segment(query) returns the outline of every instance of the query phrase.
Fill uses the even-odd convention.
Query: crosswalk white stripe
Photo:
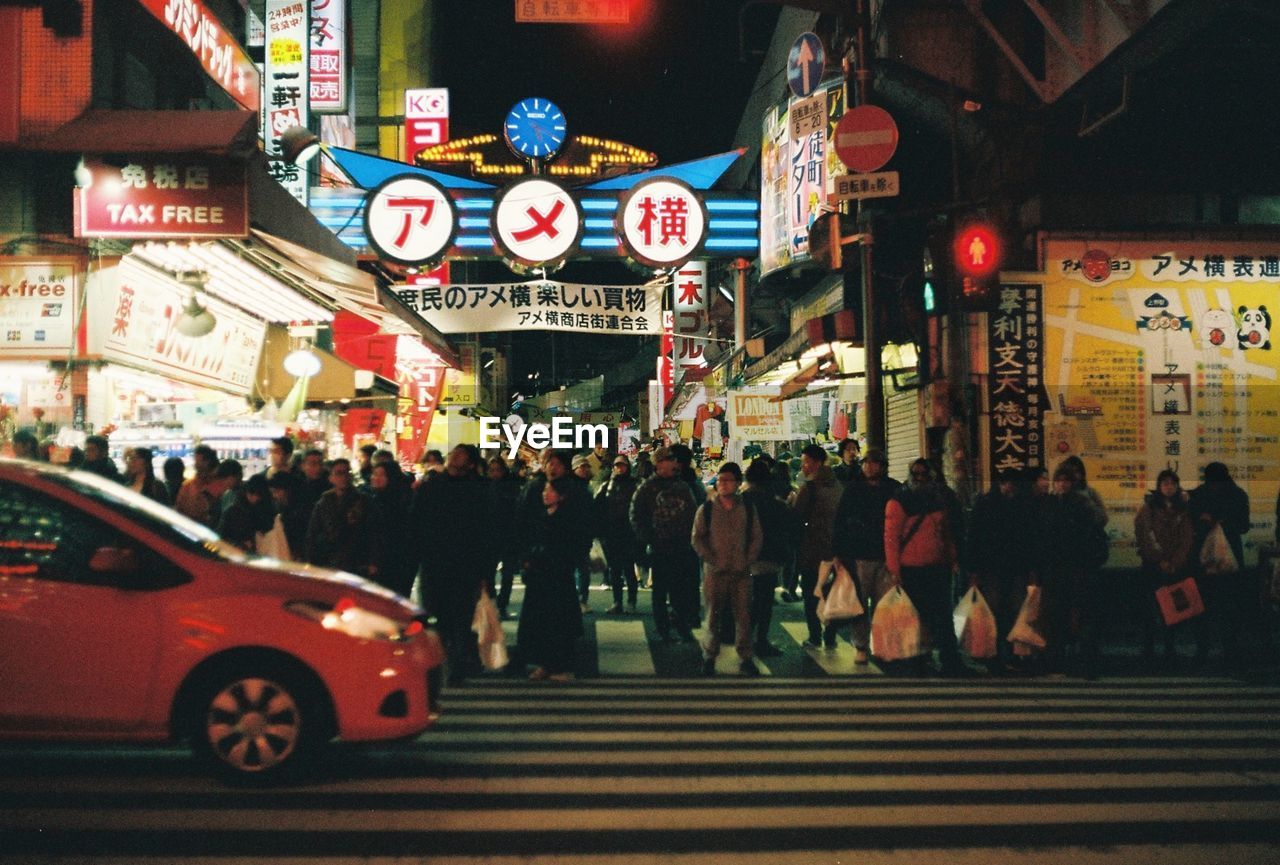
[[[922,713],[898,712],[851,713],[847,711],[789,713],[748,711],[746,707],[716,707],[722,710],[719,714],[697,714],[697,722],[727,726],[757,725],[764,720],[777,725],[802,725],[811,727],[828,724],[843,727],[854,727],[861,721],[902,724],[906,727],[939,723],[970,723],[1008,724],[1044,720],[1044,713],[1031,711],[976,711]],[[674,708],[664,703],[659,706],[650,705],[649,711],[602,712],[600,707],[583,704],[573,704],[582,712],[567,722],[562,712],[545,714],[540,711],[544,707],[528,704],[517,710],[510,710],[495,714],[469,712],[464,716],[455,706],[453,715],[446,715],[441,727],[454,722],[472,725],[512,724],[517,726],[561,723],[576,728],[591,726],[615,727],[621,724],[657,726],[690,722],[692,714],[698,707]],[[1177,714],[1171,711],[1170,718],[1179,722],[1216,722],[1231,721],[1269,731],[1275,730],[1274,716],[1236,716],[1220,713]],[[1152,713],[1098,712],[1072,713],[1069,718],[1072,725],[1144,722],[1151,723]],[[491,709],[495,707],[477,706],[476,710]]]
[[[599,675],[645,675],[656,676],[656,671],[642,621],[600,620],[595,623]]]
[[[741,676],[740,666],[741,662],[737,655],[734,644],[723,644],[716,660],[716,675],[732,675]],[[761,658],[755,657],[753,660],[761,676],[771,676],[772,672]],[[702,647],[706,645],[707,632],[705,627],[693,630],[698,646]]]
[[[1280,696],[1280,687],[1218,678],[1149,677],[1113,677],[1087,682],[1077,679],[1049,678],[1023,679],[977,679],[955,680],[929,679],[900,679],[853,683],[861,690],[891,690],[896,692],[930,690],[947,693],[966,689],[987,690],[994,687],[1000,688],[1037,690],[1042,688],[1083,689],[1106,692],[1131,688],[1166,693],[1171,689],[1192,693],[1243,692]],[[657,689],[680,686],[681,679],[663,679],[614,677],[609,679],[579,681],[574,688],[619,691],[635,686]],[[850,688],[850,682],[821,678],[779,677],[768,682],[768,688],[773,690],[802,689],[819,693]],[[519,689],[524,683],[497,676],[468,679],[468,688],[499,690]],[[735,689],[762,687],[761,683],[719,679],[722,688]]]
[[[766,808],[749,806],[645,808],[642,825],[664,831],[734,829],[749,826],[754,829],[873,825],[879,827],[943,826],[1054,826],[1080,824],[1122,824],[1151,819],[1152,806],[1142,803],[1059,804],[1048,810],[1043,804],[955,805],[791,805],[781,802]],[[321,822],[312,809],[216,809],[199,812],[145,809],[52,809],[36,808],[0,816],[0,825],[7,829],[41,829],[55,824],[65,831],[86,830],[141,831],[155,829],[221,831],[304,831],[317,833],[361,831],[370,828],[368,810],[327,809]],[[454,809],[378,810],[378,831],[463,832],[498,826],[505,832],[541,831],[560,824],[565,812],[555,804],[547,808],[486,808],[484,826],[478,826],[475,813]],[[1280,804],[1273,802],[1208,802],[1160,802],[1161,821],[1170,822],[1223,819],[1268,822],[1280,819]],[[572,808],[572,828],[576,831],[609,831],[617,829],[620,815],[616,808]]]
[[[543,711],[556,711],[590,706],[594,709],[619,711],[652,709],[656,706],[672,711],[730,710],[799,712],[831,710],[837,702],[861,712],[901,710],[906,704],[918,710],[945,710],[970,711],[993,704],[992,700],[932,699],[911,701],[866,699],[856,693],[844,695],[841,700],[821,699],[748,699],[724,697],[714,700],[683,700],[662,698],[612,699],[595,703],[588,700],[565,698],[562,690],[544,692],[544,699],[469,699],[465,696],[446,694],[441,699],[444,710],[470,708],[494,710],[519,709],[533,702]],[[1166,710],[1174,717],[1188,711],[1215,709],[1219,713],[1253,710],[1280,711],[1280,701],[1219,699],[1200,701],[1179,701],[1108,698],[1104,694],[1093,697],[1048,697],[1032,694],[1008,696],[998,702],[1009,709],[1090,709],[1107,708],[1118,712],[1148,708]]]

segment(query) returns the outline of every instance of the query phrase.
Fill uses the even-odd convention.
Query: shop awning
[[[216,110],[187,111],[90,109],[46,136],[21,142],[21,149],[69,153],[120,153],[124,154],[201,153],[247,156],[258,151],[258,116],[255,112]]]

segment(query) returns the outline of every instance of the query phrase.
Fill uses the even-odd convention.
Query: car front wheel
[[[240,670],[214,678],[198,699],[192,718],[191,738],[196,755],[211,763],[222,775],[243,780],[263,780],[274,779],[291,771],[315,752],[322,743],[323,711],[314,691],[297,675],[283,669]]]

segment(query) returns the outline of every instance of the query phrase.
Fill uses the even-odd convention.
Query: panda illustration
[[[1264,304],[1254,308],[1243,306],[1239,307],[1240,324],[1237,336],[1240,350],[1259,349],[1270,350],[1269,332],[1271,325],[1271,317]]]
[[[1237,330],[1236,320],[1229,310],[1218,308],[1206,310],[1201,319],[1200,328],[1202,347],[1206,349],[1223,348],[1229,348],[1228,341],[1232,332]]]

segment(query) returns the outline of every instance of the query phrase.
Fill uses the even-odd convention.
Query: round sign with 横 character
[[[705,240],[709,222],[705,205],[700,196],[687,184],[672,177],[659,177],[636,185],[620,199],[615,218],[615,228],[629,256],[643,265],[654,268],[668,268],[678,266],[693,257],[702,247]]]
[[[500,193],[495,202],[492,214],[492,232],[495,240],[510,264],[525,268],[556,268],[576,250],[583,222],[580,207],[573,197],[556,182],[536,178],[517,182]]]
[[[389,178],[372,190],[367,199],[364,216],[364,226],[366,238],[379,257],[403,265],[416,267],[437,263],[454,242],[458,221],[453,200],[443,187],[419,175],[403,174]]]

